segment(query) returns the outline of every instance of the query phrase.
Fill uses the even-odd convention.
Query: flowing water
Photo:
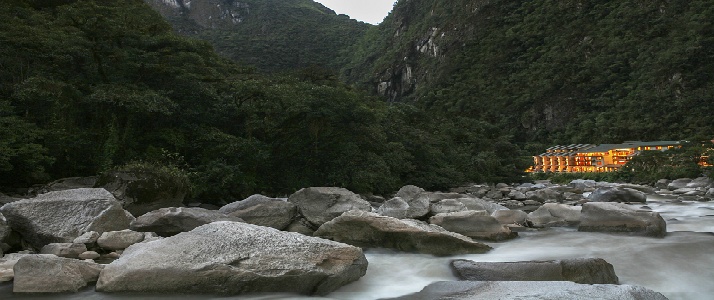
[[[252,299],[256,300],[279,299],[374,299],[395,297],[419,291],[425,286],[435,281],[456,280],[448,266],[451,259],[460,258],[478,261],[514,261],[596,257],[603,258],[612,264],[622,284],[640,285],[662,293],[671,300],[707,300],[714,299],[714,225],[714,202],[678,202],[659,197],[650,197],[647,206],[661,213],[667,222],[669,234],[662,239],[611,234],[578,232],[573,229],[552,229],[545,231],[520,233],[520,238],[501,243],[489,243],[495,249],[486,254],[462,255],[451,257],[434,257],[430,255],[406,254],[383,250],[368,250],[366,254],[369,264],[367,274],[357,282],[348,285],[325,297],[305,297],[277,294],[248,297],[243,296],[229,297],[183,296],[148,296],[116,295],[96,293],[89,289],[76,294],[47,296],[25,296],[13,295],[9,284],[0,285],[0,299],[99,299],[103,300],[154,299]]]

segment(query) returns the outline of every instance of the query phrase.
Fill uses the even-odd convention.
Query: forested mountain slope
[[[357,192],[391,193],[407,183],[430,189],[440,189],[466,182],[517,180],[525,167],[520,150],[495,126],[475,119],[438,115],[407,104],[389,104],[318,73],[302,72],[295,76],[265,75],[221,57],[205,42],[176,35],[169,24],[141,0],[9,0],[0,2],[0,92],[0,191],[72,176],[88,176],[129,165],[141,165],[174,178],[191,181],[193,198],[203,202],[230,202],[258,192],[273,195],[288,194],[307,186],[341,186]]]
[[[345,15],[338,15],[333,11],[312,0],[144,0],[165,17],[179,33],[209,41],[219,53],[238,62],[257,67],[260,71],[288,71],[307,67],[318,66],[323,68],[338,69],[344,57],[346,48],[354,43],[371,25],[350,19]]]
[[[343,78],[392,101],[413,103],[426,110],[485,121],[507,131],[517,142],[564,143],[608,143],[632,140],[686,139],[704,136],[708,140],[714,130],[714,23],[714,2],[710,1],[558,0],[530,1],[498,0],[399,0],[391,14],[382,24],[370,30],[352,51],[352,60],[343,70]]]

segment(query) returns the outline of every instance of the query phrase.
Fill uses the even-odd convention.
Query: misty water
[[[558,228],[542,231],[521,233],[519,238],[501,243],[489,243],[494,249],[487,254],[461,255],[450,257],[435,257],[430,255],[408,254],[382,250],[367,250],[366,254],[369,264],[367,274],[357,282],[348,285],[325,297],[305,297],[290,295],[274,294],[248,297],[244,296],[226,297],[166,295],[162,296],[101,294],[89,289],[79,293],[47,296],[29,295],[13,295],[11,284],[0,285],[0,299],[49,299],[53,298],[72,299],[240,299],[374,299],[395,297],[416,292],[434,281],[456,280],[448,266],[451,259],[459,258],[477,261],[515,261],[599,257],[613,264],[621,284],[640,285],[662,293],[670,299],[697,300],[714,299],[714,233],[714,202],[681,202],[656,196],[648,198],[647,206],[661,213],[667,222],[669,235],[661,239],[612,234],[578,232],[574,229]]]

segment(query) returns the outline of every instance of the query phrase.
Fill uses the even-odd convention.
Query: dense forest
[[[497,127],[476,119],[435,114],[408,104],[391,104],[339,82],[330,70],[313,67],[278,76],[255,73],[254,67],[239,65],[217,55],[208,43],[176,35],[161,16],[140,0],[67,0],[63,1],[13,0],[0,3],[0,136],[0,185],[4,187],[23,187],[62,177],[94,175],[111,169],[140,165],[190,179],[193,199],[217,203],[232,201],[257,192],[268,194],[290,193],[305,186],[342,186],[357,192],[390,193],[406,183],[433,189],[445,188],[460,182],[494,180],[517,180],[528,162],[517,159],[524,155]]]
[[[533,153],[553,144],[588,143],[616,143],[628,140],[710,140],[714,131],[714,51],[714,2],[705,0],[681,1],[599,1],[587,0],[567,1],[457,0],[453,1],[412,0],[398,2],[393,11],[379,27],[372,28],[354,47],[352,61],[343,68],[342,78],[390,100],[411,103],[422,109],[484,121],[503,129],[520,145]]]
[[[339,69],[348,55],[347,49],[363,35],[370,25],[350,19],[347,15],[338,15],[333,11],[311,0],[209,0],[193,1],[175,0],[171,1],[159,0],[145,0],[172,24],[175,31],[183,35],[198,38],[210,42],[218,53],[237,62],[255,67],[261,72],[283,72],[296,69],[317,66],[333,69]]]

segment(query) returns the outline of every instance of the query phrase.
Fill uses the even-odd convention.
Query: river
[[[456,280],[448,266],[450,259],[458,258],[480,261],[513,261],[600,257],[613,264],[621,284],[640,285],[662,293],[672,300],[714,300],[714,230],[714,202],[678,202],[655,196],[649,198],[647,205],[662,214],[668,225],[668,235],[662,239],[611,234],[578,232],[574,229],[557,228],[544,231],[520,233],[520,238],[501,243],[489,243],[494,249],[487,254],[461,255],[450,257],[434,257],[430,255],[407,254],[384,250],[367,250],[366,254],[369,264],[367,274],[357,282],[348,285],[325,297],[306,297],[276,294],[249,297],[241,296],[230,297],[184,296],[169,295],[161,296],[146,296],[118,295],[95,293],[91,288],[75,294],[42,296],[34,295],[29,296],[13,295],[9,284],[0,285],[0,299],[81,299],[114,300],[144,299],[233,299],[267,300],[280,299],[375,299],[395,297],[419,291],[425,286],[435,281]]]

